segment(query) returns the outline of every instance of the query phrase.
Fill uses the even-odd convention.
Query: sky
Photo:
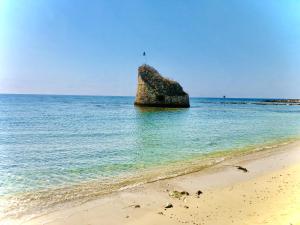
[[[294,98],[300,98],[300,1],[296,0],[150,0],[24,0],[0,0],[0,93],[65,94],[135,96],[137,82],[137,67],[146,62],[142,55],[144,50],[147,55],[147,64],[154,66],[161,74],[180,82],[184,89],[190,96],[207,97],[219,97],[225,95],[229,97]]]

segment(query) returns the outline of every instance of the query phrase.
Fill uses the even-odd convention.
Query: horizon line
[[[66,94],[40,93],[0,93],[0,95],[27,95],[52,96],[70,96],[95,97],[135,97],[135,95],[99,95],[81,94]],[[190,98],[213,98],[232,99],[300,99],[298,98],[292,98],[266,97],[229,97],[223,98],[223,96],[216,97],[210,96],[211,97],[205,96],[190,96]]]

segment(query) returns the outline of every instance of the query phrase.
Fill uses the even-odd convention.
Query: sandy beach
[[[89,225],[100,224],[107,225],[132,224],[137,225],[164,224],[168,225],[183,224],[206,225],[239,224],[282,224],[293,225],[300,224],[300,142],[298,141],[287,145],[238,157],[232,158],[210,168],[194,173],[174,178],[159,181],[123,190],[77,206],[71,204],[62,206],[59,210],[30,219],[22,218],[22,220],[6,221],[7,224],[46,225]],[[239,169],[235,166],[246,168],[248,172]],[[165,208],[168,203],[171,208]],[[181,194],[173,191],[184,192]]]

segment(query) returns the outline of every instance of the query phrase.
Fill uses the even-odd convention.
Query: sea
[[[262,104],[264,99],[220,98],[190,98],[191,107],[183,109],[165,108],[137,107],[133,105],[134,97],[84,96],[36,95],[13,95],[1,94],[0,99],[0,220],[46,212],[51,208],[59,207],[65,203],[81,203],[115,191],[121,190],[140,184],[196,171],[220,162],[231,156],[256,151],[261,151],[299,139],[300,135],[300,106],[294,105]]]

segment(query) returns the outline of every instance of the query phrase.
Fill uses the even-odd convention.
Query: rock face
[[[190,107],[189,100],[189,95],[186,93],[178,82],[165,78],[159,74],[157,70],[152,67],[148,65],[143,65],[138,68],[138,85],[136,97],[135,101],[135,105],[143,106],[164,107],[168,107],[185,108]]]

